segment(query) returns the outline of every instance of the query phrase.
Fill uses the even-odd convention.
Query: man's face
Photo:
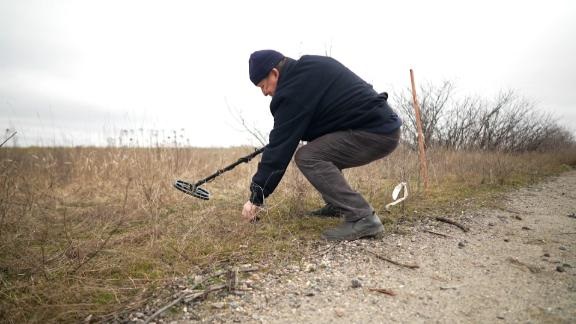
[[[257,86],[260,87],[261,90],[264,96],[274,96],[279,76],[279,71],[275,68],[270,71],[270,72],[266,78],[259,82]]]

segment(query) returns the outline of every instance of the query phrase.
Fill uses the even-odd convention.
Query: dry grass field
[[[321,205],[320,197],[292,164],[277,190],[270,198],[258,224],[243,223],[239,216],[248,195],[248,186],[259,159],[239,166],[204,187],[212,192],[212,199],[204,201],[183,194],[172,187],[174,179],[198,180],[250,153],[250,147],[226,148],[3,148],[0,153],[0,321],[10,323],[35,322],[80,322],[90,315],[94,320],[141,305],[175,277],[185,277],[233,264],[242,264],[263,260],[279,264],[284,260],[298,258],[308,244],[319,239],[320,231],[338,222],[306,218],[303,213]],[[417,153],[405,148],[400,148],[388,158],[345,172],[351,184],[362,192],[376,208],[389,232],[399,220],[438,215],[462,205],[486,205],[498,203],[492,197],[500,191],[534,182],[576,166],[576,150],[551,153],[526,153],[518,154],[429,150],[430,189],[425,193],[419,186]],[[411,195],[405,203],[394,207],[392,213],[385,213],[384,206],[391,201],[391,189],[401,181],[408,181]]]

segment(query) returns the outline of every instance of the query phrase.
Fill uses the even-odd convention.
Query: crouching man
[[[291,59],[274,50],[261,50],[253,53],[249,59],[249,70],[250,80],[259,87],[265,96],[271,96],[270,110],[274,119],[274,125],[260,163],[250,185],[251,196],[244,206],[241,216],[248,221],[254,219],[265,198],[273,192],[282,178],[293,154],[298,168],[321,195],[326,204],[323,208],[310,212],[311,216],[326,217],[343,217],[343,224],[323,232],[322,237],[328,240],[351,240],[375,236],[383,232],[383,225],[372,207],[361,194],[351,188],[342,174],[343,169],[364,165],[388,155],[398,146],[402,121],[387,103],[387,94],[378,94],[369,84],[333,58],[321,56],[306,55],[297,60]],[[309,142],[296,150],[301,140]]]

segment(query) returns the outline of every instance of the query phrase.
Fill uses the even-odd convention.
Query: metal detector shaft
[[[241,163],[246,163],[264,151],[265,147],[256,150],[252,153],[246,156],[240,158],[235,162],[221,169],[220,169],[213,174],[201,180],[197,181],[194,185],[194,187],[198,187],[203,184],[207,183],[224,173],[231,170]]]

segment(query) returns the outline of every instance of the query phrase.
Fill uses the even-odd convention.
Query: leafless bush
[[[420,89],[419,94],[420,110],[421,108],[422,129],[425,142],[429,145],[434,139],[438,137],[437,133],[440,128],[439,124],[445,119],[444,115],[447,111],[446,105],[449,103],[454,88],[452,84],[447,81],[437,88],[430,83],[423,85]],[[417,143],[417,129],[411,94],[409,89],[392,98],[396,103],[393,105],[399,109],[405,123],[404,130],[404,138],[411,143]]]
[[[538,110],[534,103],[521,97],[511,90],[501,92],[492,100],[469,96],[458,99],[453,96],[454,87],[451,82],[445,81],[439,87],[429,83],[420,87],[419,94],[422,116],[422,125],[425,142],[428,147],[438,147],[462,150],[483,150],[513,152],[538,151],[546,151],[562,149],[574,145],[575,141],[571,133],[559,125],[552,115]],[[404,132],[404,139],[413,147],[417,141],[416,122],[414,118],[411,95],[409,90],[405,90],[392,98],[397,108],[405,121]]]

